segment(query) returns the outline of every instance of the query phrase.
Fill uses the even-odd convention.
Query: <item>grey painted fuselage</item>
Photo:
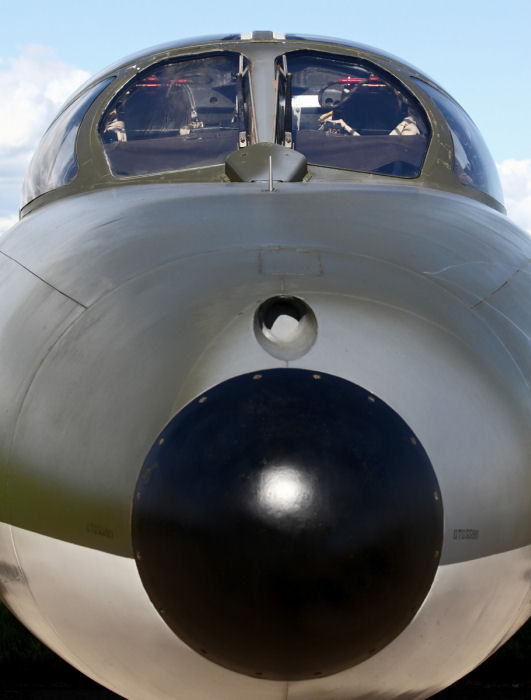
[[[310,166],[303,182],[272,182],[230,182],[219,167],[211,181],[193,182],[182,173],[114,182],[101,151],[84,158],[97,141],[98,115],[111,98],[104,91],[87,114],[78,137],[79,179],[28,204],[21,221],[0,241],[0,373],[2,386],[0,436],[0,559],[5,563],[1,594],[20,619],[44,641],[88,675],[127,697],[200,699],[299,698],[426,698],[475,667],[526,620],[531,610],[529,568],[531,553],[531,311],[531,240],[501,213],[489,196],[468,188],[450,174],[452,153],[438,172],[448,130],[437,130],[432,112],[432,141],[421,177],[413,180],[339,171]],[[189,403],[232,377],[277,368],[305,369],[337,376],[369,391],[393,409],[420,439],[438,480],[444,513],[443,543],[437,573],[422,606],[397,638],[369,659],[326,677],[302,680],[266,680],[237,673],[200,656],[177,637],[156,610],[138,573],[131,535],[131,513],[141,466],[160,432]],[[276,297],[300,298],[313,310],[317,325],[315,341],[299,358],[279,359],[256,340],[255,314],[262,301]],[[286,52],[286,41],[258,43],[249,48],[257,66],[271,63],[256,81],[257,141],[270,141],[269,127],[274,117],[274,94],[259,86],[275,76],[271,57]],[[135,72],[127,64],[112,94]],[[168,49],[144,59],[144,66],[172,52]],[[177,49],[179,56],[199,51],[196,46]]]

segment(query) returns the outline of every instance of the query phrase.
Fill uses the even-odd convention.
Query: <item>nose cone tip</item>
[[[148,595],[170,628],[188,645],[216,663],[242,673],[263,678],[291,680],[323,676],[353,666],[382,649],[405,628],[424,600],[436,571],[442,539],[442,506],[434,470],[419,440],[394,410],[359,386],[338,377],[299,369],[277,369],[239,376],[219,384],[181,410],[159,435],[140,472],[133,509],[133,541],[139,572]]]

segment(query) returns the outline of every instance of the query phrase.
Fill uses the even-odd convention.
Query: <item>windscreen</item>
[[[454,149],[453,170],[460,182],[473,187],[488,194],[503,204],[503,193],[496,166],[481,133],[467,113],[451,98],[441,90],[419,79],[415,79],[436,103],[446,120],[452,135]]]
[[[112,173],[121,176],[142,175],[219,164],[223,163],[228,154],[247,143],[248,125],[247,105],[248,75],[246,62],[240,54],[226,52],[164,62],[138,74],[112,101],[100,121],[99,132]]]
[[[30,164],[23,186],[21,205],[24,206],[38,196],[52,190],[65,185],[72,181],[78,171],[78,165],[75,153],[75,144],[79,126],[85,114],[92,103],[113,78],[108,78],[98,83],[85,92],[57,116],[43,136]]]
[[[291,146],[305,155],[310,164],[410,178],[419,175],[427,149],[430,133],[429,123],[422,109],[411,93],[391,76],[369,63],[307,52],[288,53],[277,61],[278,83],[277,142]]]

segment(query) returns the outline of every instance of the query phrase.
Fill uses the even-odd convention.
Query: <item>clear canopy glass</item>
[[[419,174],[427,150],[430,133],[429,123],[421,107],[411,93],[393,78],[369,63],[306,51],[288,53],[277,61],[278,79],[278,104],[277,141],[302,152],[310,164],[411,178]]]
[[[30,164],[24,181],[22,195],[22,207],[38,196],[52,190],[67,184],[74,178],[78,171],[78,166],[75,153],[75,145],[78,129],[85,114],[92,103],[113,78],[108,78],[98,83],[84,93],[58,115],[43,136]]]
[[[121,176],[142,175],[219,164],[223,163],[228,154],[247,143],[248,131],[247,95],[248,91],[247,62],[240,54],[226,52],[168,61],[140,73],[112,101],[101,120],[99,132],[112,173]]]
[[[503,193],[497,169],[493,159],[480,132],[468,114],[448,95],[434,86],[420,79],[416,79],[420,86],[425,90],[438,106],[446,120],[451,131],[454,147],[453,169],[460,182],[473,187],[491,196],[503,204]]]

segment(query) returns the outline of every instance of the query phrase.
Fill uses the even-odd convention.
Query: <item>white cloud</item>
[[[18,221],[18,215],[14,214],[6,216],[0,216],[0,234],[6,231]]]
[[[83,83],[89,76],[87,72],[60,61],[52,50],[42,46],[32,45],[25,48],[18,57],[0,57],[0,178],[11,183],[17,183],[17,190],[20,191],[25,171],[42,135],[61,106],[73,91]],[[0,194],[0,220],[2,224],[18,211],[19,201],[12,201],[13,186]]]
[[[523,160],[508,159],[497,165],[504,192],[506,205],[508,214],[513,220],[517,224],[531,234],[531,159]]]

